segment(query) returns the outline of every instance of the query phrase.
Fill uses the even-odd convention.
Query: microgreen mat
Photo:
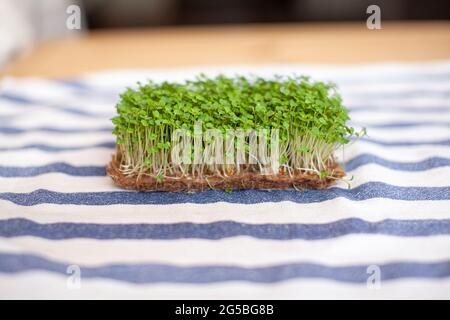
[[[121,154],[121,170],[125,175],[140,174],[150,175],[160,180],[168,176],[206,175],[210,174],[225,175],[248,170],[258,170],[258,164],[247,165],[236,162],[224,164],[191,164],[174,165],[170,155],[173,146],[172,133],[177,129],[185,129],[193,131],[195,124],[200,124],[203,130],[214,128],[225,134],[229,129],[279,129],[279,164],[281,169],[275,173],[290,173],[297,170],[314,172],[322,177],[333,158],[333,152],[339,147],[348,143],[351,136],[358,136],[354,129],[346,124],[349,119],[348,112],[342,103],[341,98],[333,84],[312,81],[306,77],[275,77],[271,80],[255,77],[229,77],[221,76],[210,78],[200,74],[196,79],[179,83],[168,82],[156,83],[150,81],[144,84],[139,83],[136,89],[129,88],[121,94],[120,99],[116,107],[118,115],[112,119],[115,126],[113,132],[116,136],[119,150]],[[207,151],[207,141],[203,141],[200,146],[202,153]],[[245,156],[251,156],[247,147]]]

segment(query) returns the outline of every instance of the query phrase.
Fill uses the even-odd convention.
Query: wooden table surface
[[[178,27],[129,30],[97,31],[74,38],[52,41],[39,45],[30,52],[17,59],[7,66],[1,75],[62,77],[77,75],[83,73],[114,68],[154,68],[205,65],[234,64],[293,63],[361,63],[387,61],[418,61],[450,58],[450,22],[436,22],[382,23],[382,30],[368,30],[364,23],[243,25],[235,26]]]

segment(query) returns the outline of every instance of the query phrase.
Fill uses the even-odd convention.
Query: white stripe
[[[104,148],[89,148],[91,149],[58,152],[54,153],[31,149],[0,152],[0,166],[16,166],[20,167],[33,166],[40,166],[56,162],[65,162],[72,165],[83,166],[106,166],[115,150]],[[450,150],[449,146],[429,145],[413,146],[387,147],[358,140],[353,144],[345,146],[343,150],[341,149],[335,152],[337,159],[342,162],[344,150],[344,159],[347,161],[363,153],[371,153],[387,160],[406,162],[412,162],[421,161],[431,157],[450,157]]]
[[[17,103],[7,100],[0,100],[1,110],[0,114],[5,115],[7,114],[12,115],[17,114],[24,118],[29,117],[34,118],[36,116],[44,118],[67,115],[63,109],[62,111],[59,107],[73,108],[99,116],[104,115],[105,118],[112,117],[116,113],[115,109],[115,105],[119,98],[113,101],[104,102],[84,101],[78,97],[74,97],[58,103],[52,100],[47,103],[38,100],[30,107],[33,109],[25,109],[17,105]],[[444,97],[382,97],[361,98],[351,93],[353,92],[347,92],[343,95],[344,105],[352,108],[365,107],[363,108],[372,107],[375,109],[382,106],[388,113],[390,107],[394,111],[401,111],[400,108],[415,108],[425,110],[430,107],[449,107],[450,112],[450,98]],[[81,118],[76,114],[70,114],[70,117]],[[27,97],[27,95],[17,93],[21,96]],[[86,119],[85,115],[80,117]],[[32,111],[32,117],[29,112]],[[404,111],[402,114],[405,115]]]
[[[0,179],[0,190],[3,192],[15,192],[19,191],[24,193],[33,191],[37,189],[46,189],[59,192],[93,192],[116,191],[122,191],[124,190],[116,186],[115,186],[111,178],[107,176],[97,177],[83,177],[71,176],[60,173],[50,173],[33,177],[24,177],[4,178]]]
[[[367,137],[383,141],[391,142],[392,141],[422,141],[439,140],[450,139],[450,127],[433,127],[429,126],[427,127],[420,127],[386,128],[368,128]]]
[[[448,61],[439,61],[402,64],[390,63],[377,63],[363,66],[357,65],[320,65],[286,64],[253,66],[243,65],[211,66],[153,70],[117,70],[100,72],[84,75],[81,79],[93,86],[99,88],[122,88],[140,81],[145,81],[149,79],[156,81],[180,81],[188,77],[190,78],[200,73],[204,73],[209,76],[213,76],[221,73],[226,75],[233,76],[236,74],[254,74],[260,76],[273,77],[274,74],[285,75],[299,74],[300,75],[310,75],[314,80],[335,81],[339,84],[341,81],[351,80],[355,82],[371,85],[381,83],[386,83],[385,79],[389,79],[393,76],[404,76],[403,80],[397,82],[410,83],[411,76],[419,75],[423,73],[432,74],[441,74],[450,72],[450,62]]]
[[[5,116],[5,117],[9,116],[13,116],[17,114],[22,115],[23,113],[23,109],[17,108],[17,106],[11,103],[8,103],[0,100],[0,116]]]
[[[37,113],[46,112],[56,113],[57,112],[66,112],[63,108],[69,108],[73,110],[77,110],[91,114],[94,116],[99,116],[111,114],[112,116],[115,112],[115,105],[118,100],[118,98],[114,101],[105,102],[90,98],[89,100],[78,96],[73,96],[71,100],[67,97],[61,101],[50,100],[46,101],[41,100],[38,98],[32,97],[20,91],[16,93],[18,98],[29,99],[29,103],[16,102],[7,98],[2,98],[0,95],[0,101],[1,109],[5,109],[11,112],[25,116],[31,116]],[[47,87],[46,91],[49,91],[51,87]],[[15,93],[6,93],[10,95]],[[77,116],[74,112],[72,115]]]
[[[402,121],[402,122],[435,121],[441,122],[450,120],[450,113],[429,113],[420,114],[399,112],[392,110],[388,110],[382,113],[375,113],[368,111],[363,111],[355,113],[351,113],[351,120],[356,124],[363,123],[368,125],[385,124],[385,123]]]
[[[103,143],[107,141],[114,142],[116,137],[109,132],[95,132],[79,133],[65,134],[53,133],[29,132],[11,137],[8,135],[0,135],[0,147],[19,147],[30,144],[45,144],[51,146],[60,146],[75,147]]]
[[[46,189],[61,192],[91,192],[118,191],[123,190],[113,184],[112,178],[107,176],[99,177],[86,177],[72,176],[61,173],[49,173],[32,177],[10,177],[0,179],[0,190],[3,192],[31,192],[37,189]],[[346,181],[351,179],[350,186],[354,188],[367,182],[374,181],[383,182],[394,185],[403,186],[441,187],[450,185],[448,177],[450,174],[450,166],[415,172],[399,171],[388,169],[375,164],[370,164],[358,168],[348,173],[344,180],[340,180],[335,186],[344,189],[348,189],[349,185]]]
[[[135,85],[136,81],[145,81],[149,79],[156,81],[177,81],[194,77],[199,73],[203,73],[213,76],[221,73],[232,76],[236,74],[252,74],[271,77],[275,74],[285,75],[300,74],[308,74],[314,79],[337,82],[351,80],[356,81],[351,85],[372,87],[377,85],[387,87],[385,79],[394,76],[403,76],[401,81],[395,80],[395,85],[409,86],[415,83],[410,83],[410,77],[425,73],[430,74],[444,74],[450,72],[450,63],[446,61],[434,61],[426,63],[422,62],[415,64],[411,63],[405,64],[380,63],[364,65],[318,65],[314,66],[298,64],[264,65],[258,66],[238,65],[191,67],[154,70],[118,70],[98,72],[84,75],[78,79],[95,88],[103,90],[108,89],[124,88],[129,85]],[[20,88],[20,92],[25,92],[36,97],[53,99],[66,97],[74,94],[72,88],[39,78],[30,78],[24,79],[6,78],[1,83],[1,87],[7,90]],[[444,83],[445,79],[439,80],[416,81],[419,87],[436,85]],[[348,85],[346,81],[341,86]],[[50,86],[54,90],[47,90]]]
[[[26,132],[12,135],[0,133],[0,147],[13,146],[19,146],[32,143],[44,143],[57,146],[68,146],[84,144],[90,144],[108,141],[114,141],[115,137],[111,132],[94,132],[80,132],[65,133],[53,132]],[[383,141],[422,141],[450,139],[450,128],[442,127],[435,127],[429,126],[427,127],[420,127],[414,128],[410,127],[392,128],[369,128],[367,137]],[[22,129],[28,129],[26,127]]]
[[[184,266],[206,265],[210,266],[223,265],[246,267],[266,267],[278,264],[301,263],[312,263],[333,266],[341,266],[365,264],[381,264],[393,262],[412,261],[431,263],[450,259],[450,236],[439,236],[406,238],[377,235],[349,235],[340,238],[310,241],[300,240],[283,241],[254,239],[247,237],[237,237],[229,239],[213,240],[184,239],[180,240],[97,240],[89,239],[51,240],[35,238],[30,236],[5,239],[0,240],[0,252],[5,253],[37,255],[56,262],[69,265],[74,264],[93,267],[111,264],[134,264],[157,263]]]
[[[67,286],[69,276],[57,275],[46,272],[37,271],[11,275],[0,275],[0,298],[5,299],[172,299],[303,299],[441,299],[450,299],[450,279],[436,279],[432,280],[420,279],[405,279],[382,282],[379,289],[371,289],[365,284],[347,284],[334,281],[317,279],[304,279],[272,284],[253,284],[235,281],[226,283],[199,285],[184,284],[180,285],[170,284],[135,285],[112,280],[96,279],[81,279],[81,289],[76,289]]]
[[[59,128],[68,128],[72,127],[87,128],[95,128],[112,126],[110,119],[115,114],[112,112],[110,117],[106,116],[103,118],[93,118],[71,114],[64,113],[46,109],[39,109],[32,112],[33,116],[21,116],[12,120],[11,119],[12,125],[16,126],[26,127],[49,126]],[[413,113],[408,113],[392,111],[388,111],[381,113],[375,113],[368,111],[363,111],[351,114],[352,121],[356,123],[373,124],[382,124],[391,121],[398,121],[399,118],[402,121],[418,121],[418,115]],[[450,121],[450,113],[441,114],[431,113],[420,114],[420,121]]]
[[[29,98],[33,97],[33,98],[41,100],[42,99],[46,100],[47,99],[52,100],[59,99],[63,99],[68,96],[73,95],[73,89],[67,86],[56,85],[54,81],[50,81],[42,78],[18,78],[8,77],[3,79],[0,83],[0,93],[8,93],[19,94],[24,97]]]
[[[41,223],[54,223],[61,222],[110,224],[119,223],[173,223],[182,222],[205,223],[227,220],[245,223],[326,223],[348,218],[358,218],[373,222],[388,219],[450,219],[450,200],[434,201],[410,201],[383,199],[372,199],[361,201],[353,201],[343,198],[338,198],[318,203],[300,204],[286,201],[275,203],[261,203],[249,205],[218,202],[219,203],[197,204],[188,203],[164,205],[127,205],[123,204],[102,206],[42,204],[31,206],[20,206],[5,200],[0,200],[0,219],[25,218]]]
[[[78,128],[86,128],[113,127],[110,118],[115,115],[112,112],[110,117],[106,116],[103,118],[94,118],[82,116],[75,114],[64,113],[46,109],[39,109],[37,110],[33,110],[32,115],[33,116],[21,114],[23,115],[10,121],[11,122],[10,126],[31,128],[44,126],[65,129],[73,127]]]
[[[393,111],[402,111],[401,108],[421,108],[422,110],[426,110],[426,108],[441,107],[448,107],[450,110],[450,98],[434,97],[385,97],[381,96],[377,98],[375,97],[366,98],[354,97],[350,95],[343,96],[344,101],[344,105],[348,107],[372,107],[375,109],[378,107],[382,107],[386,111],[390,111],[389,108]],[[401,113],[405,116],[405,111]],[[352,113],[352,115],[356,115],[356,113]],[[426,114],[425,112],[420,114]]]
[[[63,134],[55,133],[51,134],[45,133],[30,133],[15,135],[12,139],[8,134],[0,135],[0,148],[19,148],[31,144],[43,144],[52,147],[66,147],[81,148],[103,143],[115,143],[115,137],[111,132],[91,133],[81,133]],[[371,129],[367,137],[370,139],[375,139],[380,142],[390,143],[401,142],[425,142],[445,140],[450,139],[450,129],[438,130],[439,129],[431,130],[419,128],[417,134],[409,134],[413,129],[407,131],[389,130],[379,130],[373,133]],[[362,140],[356,140],[358,144],[371,144],[373,143]],[[424,134],[420,135],[421,131]],[[393,135],[389,133],[394,132]]]
[[[80,92],[67,85],[58,83],[57,81],[50,81],[40,78],[6,78],[0,82],[0,93],[16,95],[27,99],[39,101],[57,106],[60,105],[70,105],[84,107],[90,106],[90,111],[102,110],[102,108],[108,106],[108,103],[115,96],[105,97],[102,91],[94,91],[93,94],[84,95],[80,95]],[[115,106],[113,102],[110,106],[110,107]]]
[[[83,166],[105,166],[111,159],[114,150],[105,148],[93,148],[82,150],[68,151],[53,153],[31,149],[12,151],[8,151],[0,152],[0,165],[5,166],[16,166],[20,167],[35,166],[40,166],[56,162],[65,162],[72,165]]]
[[[381,145],[377,145],[369,143],[364,143],[364,141],[359,140],[349,146],[344,146],[343,150],[341,149],[334,153],[341,162],[342,159],[349,160],[363,153],[369,153],[385,159],[387,160],[403,162],[416,162],[424,160],[431,157],[450,157],[450,149],[448,146],[430,145],[386,147]]]
[[[377,101],[372,99],[370,101],[364,100],[345,99],[345,105],[356,108],[361,107],[366,108],[357,112],[350,112],[351,119],[355,124],[362,123],[367,126],[379,124],[397,119],[414,122],[419,115],[421,121],[446,121],[450,120],[450,99],[413,98],[409,99],[402,98],[396,100],[394,99]],[[113,127],[110,119],[116,115],[116,113],[113,108],[104,108],[104,112],[98,113],[97,117],[86,116],[68,112],[52,107],[45,107],[37,105],[33,110],[24,110],[16,107],[12,108],[5,107],[3,102],[0,115],[3,117],[11,117],[10,122],[16,127],[21,127],[30,128],[42,126],[48,126],[62,129],[71,127],[82,128]],[[430,113],[422,112],[419,114],[412,112],[402,112],[401,108],[416,108],[424,110],[435,107],[445,107],[449,107],[447,111]],[[378,106],[383,107],[383,113],[377,111]],[[82,112],[84,108],[77,108]],[[84,111],[92,112],[88,108]],[[366,109],[371,106],[373,110]]]
[[[345,95],[370,93],[375,94],[391,93],[398,94],[409,93],[413,93],[417,91],[427,91],[433,93],[446,92],[450,91],[450,81],[446,80],[444,80],[437,82],[425,81],[410,83],[371,83],[369,84],[365,83],[361,83],[343,84],[339,86],[338,91]]]
[[[354,188],[367,182],[374,181],[383,182],[394,185],[399,186],[441,187],[450,185],[450,181],[448,178],[450,175],[450,167],[445,167],[430,169],[431,170],[413,172],[392,170],[375,164],[370,164],[358,168],[355,170],[348,172],[345,179],[354,178],[351,182],[351,187]],[[347,188],[348,184],[341,180],[338,182],[337,186],[343,188]]]
[[[85,110],[89,110],[94,112],[98,110],[104,111],[112,107],[119,98],[111,92],[107,96],[105,90],[97,90],[93,89],[87,96],[80,95],[79,92],[63,84],[61,85],[52,81],[48,82],[44,80],[30,81],[26,79],[15,79],[12,81],[8,81],[8,85],[3,87],[3,92],[19,96],[31,100],[35,100],[49,105],[60,106],[75,105]],[[402,94],[413,93],[419,91],[426,91],[432,93],[448,92],[450,89],[450,81],[446,80],[438,81],[426,81],[410,83],[405,82],[383,83],[343,83],[339,85],[338,91],[346,98],[350,98],[355,94],[359,95],[364,94],[381,94],[385,93]],[[94,84],[94,88],[99,86]],[[117,90],[114,86],[114,91]],[[126,87],[125,85],[122,90]]]
[[[33,111],[33,114],[40,112],[65,112],[61,108],[68,107],[82,111],[100,115],[107,113],[113,115],[115,112],[115,106],[120,96],[111,95],[108,99],[99,97],[95,92],[87,97],[78,95],[66,96],[62,98],[50,98],[43,99],[39,96],[31,95],[21,90],[11,90],[6,94],[14,94],[21,98],[29,99],[31,104],[26,104],[27,107],[31,107],[33,109],[25,109],[20,106],[21,102],[17,103],[8,99],[0,99],[1,113],[7,112],[21,114],[27,116],[24,111]],[[399,94],[392,96],[383,96],[384,91],[374,91],[372,85],[360,85],[358,90],[351,89],[339,90],[342,94],[345,106],[358,108],[357,107],[379,106],[385,108],[391,107],[394,110],[404,108],[414,108],[441,107],[450,106],[450,98],[446,97],[426,96],[406,96],[418,90],[425,90],[419,86],[411,86],[406,88],[409,90],[394,90],[389,86],[390,90],[386,90],[387,94],[392,93]],[[450,85],[446,88],[439,88],[440,83],[435,84],[426,90],[433,94],[450,93]],[[380,95],[379,97],[374,96],[369,98],[363,97],[365,93],[376,93]],[[44,90],[47,92],[51,91],[52,86],[50,85]],[[393,89],[397,86],[393,84]]]

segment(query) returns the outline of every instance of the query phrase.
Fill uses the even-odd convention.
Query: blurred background
[[[429,1],[417,0],[277,0],[154,0],[147,1],[139,0],[90,0],[83,2],[89,27],[94,28],[122,27],[164,25],[220,24],[284,22],[337,21],[347,21],[364,20],[366,16],[366,8],[372,4],[376,4],[383,8],[383,20],[411,20],[450,19],[450,1],[446,0]]]
[[[358,21],[364,22],[367,17],[366,9],[371,3],[382,7],[382,21],[401,20],[450,20],[450,1],[444,0],[333,0],[157,0],[0,0],[0,66],[5,64],[16,55],[42,41],[71,36],[78,33],[93,30],[145,27],[206,25],[255,24],[297,22],[325,22]],[[82,17],[81,30],[71,30],[64,27],[67,17],[67,7],[72,4],[79,6]]]

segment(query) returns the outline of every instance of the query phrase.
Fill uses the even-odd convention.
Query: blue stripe
[[[7,177],[31,177],[49,173],[61,173],[73,176],[106,176],[105,166],[75,166],[62,162],[58,162],[40,166],[17,167],[9,166],[0,166],[0,176]],[[372,154],[364,153],[346,162],[345,167],[346,171],[352,171],[362,166],[370,164],[376,164],[393,170],[404,171],[423,171],[435,168],[450,166],[450,158],[433,157],[417,162],[400,162],[387,160]]]
[[[394,92],[392,91],[385,91],[381,90],[374,92],[355,92],[347,91],[343,94],[344,98],[357,98],[374,100],[397,99],[401,99],[431,97],[450,97],[450,91],[446,89],[438,90],[417,89],[415,90],[411,90],[405,91],[399,90]]]
[[[414,162],[400,162],[387,160],[372,154],[367,153],[363,153],[345,163],[345,169],[348,171],[352,171],[362,166],[370,164],[376,164],[390,169],[402,171],[422,171],[440,167],[450,166],[450,158],[433,157],[426,159],[422,161]],[[1,175],[1,168],[0,173]]]
[[[54,163],[42,166],[18,167],[4,166],[0,166],[0,176],[7,177],[31,177],[54,172],[67,174],[67,175],[84,177],[91,176],[105,176],[106,174],[105,166],[75,166],[62,162]]]
[[[114,109],[112,104],[111,108],[111,112],[106,113],[102,113],[85,111],[81,109],[76,107],[72,107],[57,105],[53,105],[48,103],[30,99],[23,96],[16,95],[12,94],[2,93],[0,96],[0,100],[6,100],[18,104],[25,106],[35,107],[40,105],[49,107],[54,108],[54,112],[58,112],[62,111],[67,113],[85,117],[109,118],[114,114]]]
[[[70,151],[90,149],[97,148],[108,148],[112,149],[116,146],[114,142],[105,142],[101,143],[93,144],[78,146],[55,146],[44,144],[28,144],[23,146],[13,147],[0,147],[0,151],[13,151],[31,149],[35,149],[47,152],[57,152]]]
[[[251,204],[266,202],[272,202],[291,201],[297,203],[317,203],[341,197],[354,201],[359,201],[376,198],[413,201],[426,200],[450,200],[450,186],[442,187],[411,187],[395,186],[380,182],[368,182],[351,189],[345,189],[334,187],[323,190],[316,190],[312,189],[303,191],[287,190],[237,190],[231,193],[215,190],[194,193],[178,192],[143,192],[123,191],[101,192],[87,192],[65,193],[39,189],[29,193],[16,193],[6,192],[0,193],[0,199],[10,201],[18,205],[29,206],[46,203],[57,204],[94,205],[128,204],[132,205],[147,204],[156,204],[160,205],[182,203],[197,203],[201,204],[221,202]]]
[[[294,279],[326,279],[349,283],[366,283],[371,273],[368,265],[330,266],[308,263],[292,263],[263,267],[256,267],[252,268],[224,265],[186,267],[164,264],[113,264],[96,267],[80,266],[81,277],[87,279],[97,278],[112,279],[132,283],[144,284],[155,283],[182,283],[203,284],[230,281],[243,281],[253,283],[274,283]],[[378,265],[380,269],[380,281],[386,281],[405,278],[436,279],[450,277],[450,260],[436,263],[414,262],[402,262],[382,264]],[[37,270],[67,275],[68,264],[53,261],[34,255],[24,255],[0,253],[0,272],[10,274],[28,271]]]
[[[450,234],[450,219],[436,220],[429,219],[425,220],[385,220],[378,222],[371,222],[356,218],[344,219],[329,223],[317,224],[249,224],[230,221],[222,221],[210,223],[188,223],[156,224],[105,224],[83,223],[61,223],[41,224],[25,219],[14,219],[0,220],[0,237],[11,237],[30,236],[55,240],[78,238],[84,238],[104,240],[113,239],[143,239],[164,240],[187,239],[199,239],[216,240],[240,236],[246,236],[259,239],[282,240],[293,240],[297,239],[312,240],[330,239],[352,234],[379,234],[392,236],[409,237],[444,235]]]
[[[11,122],[18,118],[19,118],[19,114],[14,114],[16,115],[0,115],[0,123],[6,123]]]
[[[377,124],[367,124],[359,122],[351,121],[349,124],[353,126],[365,127],[368,128],[389,129],[393,129],[404,128],[429,126],[432,127],[450,127],[450,122],[433,121],[419,122],[385,122]]]
[[[440,114],[450,112],[450,107],[433,107],[413,108],[409,108],[403,107],[399,108],[393,107],[381,107],[372,105],[374,106],[365,106],[349,107],[348,109],[351,113],[364,112],[375,112],[384,113],[388,112],[405,113],[438,113]]]
[[[48,81],[50,81],[57,84],[72,88],[73,89],[86,91],[87,90],[95,92],[99,90],[98,89],[94,89],[94,87],[81,80],[74,78],[68,78],[64,79],[53,79]]]
[[[28,132],[39,132],[64,134],[79,133],[102,132],[112,132],[113,128],[111,127],[107,127],[85,128],[67,128],[45,127],[28,128],[6,127],[0,127],[0,133],[5,134],[20,134]]]
[[[113,101],[117,101],[119,95],[122,90],[116,87],[111,90],[113,88],[102,89],[104,88],[95,87],[81,80],[73,78],[71,79],[66,79],[50,80],[51,82],[56,84],[65,86],[72,89],[76,94],[89,95],[111,99]]]
[[[364,137],[360,140],[367,142],[387,147],[409,146],[435,145],[450,146],[450,139],[439,140],[417,141],[382,141],[365,137]]]

